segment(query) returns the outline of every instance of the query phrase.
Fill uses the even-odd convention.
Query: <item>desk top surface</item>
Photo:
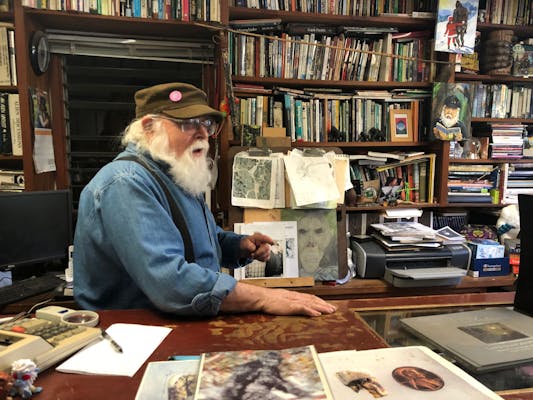
[[[39,400],[54,399],[133,399],[143,375],[147,362],[166,360],[170,355],[199,354],[205,352],[250,349],[279,349],[314,344],[318,352],[352,349],[363,350],[388,346],[386,342],[364,322],[357,311],[372,309],[386,309],[402,307],[439,306],[454,304],[511,304],[514,292],[501,293],[479,293],[464,295],[450,295],[331,301],[339,307],[336,313],[315,318],[274,316],[259,314],[226,315],[208,319],[184,319],[165,315],[146,310],[100,311],[100,326],[104,328],[114,323],[133,323],[171,327],[172,331],[133,377],[97,376],[58,373],[51,368],[41,373],[36,383],[43,388],[43,392],[39,394]],[[533,399],[533,390],[519,393],[504,393],[505,399]]]

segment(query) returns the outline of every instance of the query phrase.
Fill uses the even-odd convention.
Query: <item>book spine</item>
[[[8,94],[8,102],[9,122],[11,134],[12,150],[12,155],[17,156],[23,156],[22,134],[20,114],[20,109],[19,94]]]
[[[12,155],[12,150],[11,135],[9,121],[8,95],[7,93],[6,93],[0,93],[0,127],[1,149],[3,155]]]

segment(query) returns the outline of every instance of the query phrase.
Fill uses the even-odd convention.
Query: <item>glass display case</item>
[[[385,310],[359,311],[361,318],[392,347],[416,345],[423,345],[428,347],[460,367],[465,368],[458,361],[445,352],[420,337],[416,336],[401,325],[400,319],[410,317],[466,311],[477,309],[488,308],[485,306],[456,306],[452,307],[420,308],[411,307],[399,309]],[[498,391],[524,389],[533,387],[533,362],[522,364],[495,371],[482,373],[475,373],[466,369],[467,372],[492,390]]]

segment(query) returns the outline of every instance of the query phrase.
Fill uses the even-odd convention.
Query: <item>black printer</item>
[[[351,237],[350,246],[352,250],[352,258],[356,267],[357,276],[363,278],[383,278],[394,286],[401,287],[412,287],[457,285],[466,274],[470,264],[471,251],[467,245],[463,244],[444,245],[438,248],[424,248],[396,251],[387,250],[374,239],[370,237],[362,239]]]

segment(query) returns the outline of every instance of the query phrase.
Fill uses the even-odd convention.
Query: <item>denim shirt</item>
[[[193,243],[195,263],[188,263],[184,257],[184,243],[180,232],[174,224],[169,205],[163,190],[151,174],[144,167],[133,161],[115,161],[103,167],[83,190],[80,197],[74,243],[74,298],[83,309],[94,309],[155,308],[167,312],[182,315],[208,316],[217,314],[222,301],[233,289],[236,283],[235,278],[220,272],[221,265],[231,268],[239,267],[239,244],[243,236],[223,230],[217,226],[210,211],[201,197],[192,196],[175,184],[167,173],[168,165],[156,162],[144,153],[140,154],[131,143],[117,158],[134,154],[143,157],[168,186],[171,195],[181,208]]]

